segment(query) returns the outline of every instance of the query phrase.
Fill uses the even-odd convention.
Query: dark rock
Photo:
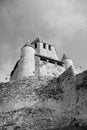
[[[30,79],[26,79],[15,82],[13,82],[5,84],[4,83],[0,84],[0,130],[5,130],[3,129],[10,130],[41,130],[57,128],[58,129],[63,127],[63,128],[68,126],[71,127],[71,126],[76,127],[86,126],[87,124],[87,75],[87,71],[84,72],[75,76],[73,72],[73,70],[71,66],[70,68],[57,78],[47,77],[39,77],[39,79],[32,77]]]

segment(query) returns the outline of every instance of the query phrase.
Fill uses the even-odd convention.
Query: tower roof
[[[20,49],[22,49],[27,46],[31,46],[31,44],[29,40],[27,40],[23,47]]]
[[[62,59],[62,61],[67,59],[71,59],[66,55],[68,54],[64,53]]]
[[[27,41],[26,42],[24,46],[25,47],[26,46],[30,46],[31,45],[29,40]]]
[[[31,44],[35,44],[36,43],[41,42],[40,37],[36,38],[32,43],[31,41]]]

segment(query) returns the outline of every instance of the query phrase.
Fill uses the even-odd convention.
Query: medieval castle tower
[[[58,76],[71,66],[72,66],[72,68],[74,67],[73,63],[71,59],[66,57],[66,55],[64,54],[62,59],[60,62],[54,46],[44,42],[39,39],[41,38],[37,38],[37,39],[32,42],[33,43],[26,42],[26,43],[21,49],[21,53],[20,58],[17,62],[15,66],[10,75],[10,79],[11,81],[15,80],[19,80],[22,79],[26,77],[34,76],[38,77],[43,76]]]

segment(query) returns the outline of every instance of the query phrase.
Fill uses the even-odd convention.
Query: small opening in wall
[[[51,45],[49,45],[49,50],[51,50]]]
[[[46,43],[43,43],[43,48],[46,49]]]
[[[37,48],[37,43],[35,43],[35,48]]]
[[[55,64],[55,62],[51,60],[49,60],[49,63]]]
[[[44,58],[40,58],[40,60],[47,62],[48,61]]]

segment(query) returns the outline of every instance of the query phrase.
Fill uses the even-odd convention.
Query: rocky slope
[[[50,78],[52,77],[47,78],[45,77],[37,79],[31,77],[31,79],[25,79],[20,81],[8,83],[1,83],[0,86],[0,130],[43,130],[48,129],[59,128],[69,126],[85,126],[87,123],[87,71],[85,71],[75,76],[74,76],[72,68],[69,68],[69,69],[57,78]]]

